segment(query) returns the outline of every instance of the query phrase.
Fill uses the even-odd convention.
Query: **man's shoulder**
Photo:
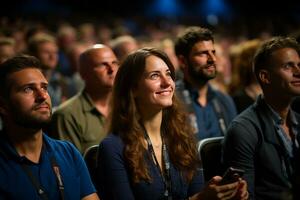
[[[233,100],[231,96],[230,95],[223,92],[219,90],[213,89],[212,89],[214,96],[219,99],[223,101],[225,100],[228,101],[233,102]]]
[[[258,126],[260,122],[259,121],[259,113],[256,112],[254,105],[251,105],[246,109],[235,117],[232,122],[232,125],[237,125],[237,124],[241,125],[245,127],[256,126]]]
[[[62,154],[66,155],[66,153],[70,153],[73,154],[75,150],[76,152],[77,150],[73,144],[71,142],[63,140],[59,140],[51,138],[45,134],[44,133],[43,139],[44,137],[44,140],[50,149],[56,153]]]
[[[80,107],[82,107],[82,94],[80,93],[78,94],[64,102],[59,106],[57,108],[54,113],[55,114],[62,114],[78,112],[80,109],[81,111]]]

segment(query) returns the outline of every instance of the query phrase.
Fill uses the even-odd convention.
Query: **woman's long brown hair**
[[[160,58],[166,63],[170,70],[173,80],[175,80],[175,71],[173,66],[166,54],[161,51],[154,48],[143,48],[132,53],[128,56],[120,67],[116,76],[114,85],[112,103],[112,110],[109,122],[109,132],[120,136],[124,143],[124,153],[125,161],[129,169],[132,180],[136,183],[142,180],[150,182],[151,180],[145,159],[146,149],[143,144],[144,138],[144,131],[143,126],[140,121],[141,119],[139,112],[137,108],[133,92],[136,88],[139,81],[145,69],[146,58],[152,55]],[[175,95],[173,96],[173,105],[163,110],[162,129],[164,133],[164,138],[167,144],[171,162],[177,169],[181,171],[187,181],[191,180],[199,164],[196,146],[196,141],[187,121],[187,117]]]

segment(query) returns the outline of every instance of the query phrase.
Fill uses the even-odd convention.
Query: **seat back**
[[[96,172],[97,164],[97,159],[98,149],[99,145],[93,145],[86,149],[83,155],[83,157],[84,159],[90,174],[92,180],[95,185]]]
[[[198,143],[198,150],[200,158],[202,163],[203,171],[205,182],[209,181],[213,176],[219,175],[221,176],[224,172],[221,161],[222,153],[222,142],[224,138],[223,136],[219,137],[215,137],[203,139]]]

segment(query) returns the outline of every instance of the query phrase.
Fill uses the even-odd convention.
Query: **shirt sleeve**
[[[123,154],[123,144],[120,138],[114,135],[110,135],[103,140],[99,146],[98,158],[97,160],[98,164],[97,169],[97,189],[101,200],[109,200],[120,199],[133,200],[134,198],[130,183],[129,174],[125,165]]]
[[[247,182],[248,186],[248,190],[250,194],[250,197],[253,197],[254,192],[255,174],[255,170],[254,161],[255,157],[256,145],[258,142],[257,135],[257,131],[251,124],[246,122],[241,123],[234,121],[230,126],[225,137],[223,147],[223,160],[225,168],[232,167],[239,168],[245,170],[245,173],[243,177]]]

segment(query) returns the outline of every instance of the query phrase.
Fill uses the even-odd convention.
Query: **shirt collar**
[[[189,84],[186,81],[185,85],[186,83],[186,87],[189,91],[192,99],[197,100],[199,96],[199,90],[197,88],[193,87]],[[207,97],[208,101],[209,101],[215,97],[215,90],[209,85],[211,84],[208,84]]]
[[[94,110],[98,111],[91,98],[87,92],[86,91],[82,91],[82,103],[83,109],[85,112],[89,112],[93,110]]]
[[[26,160],[30,161],[23,156],[21,156],[19,155],[16,149],[12,143],[10,141],[3,131],[1,131],[0,134],[0,153],[7,159],[12,159],[19,162],[23,162]],[[51,146],[48,141],[47,138],[50,138],[45,134],[43,132],[43,143],[41,155],[41,158],[44,152],[48,152],[48,153],[52,152]]]
[[[283,120],[280,116],[270,105],[266,103],[267,106],[270,113],[271,117],[273,120],[277,125],[281,125],[283,124]],[[290,118],[290,122],[292,123],[292,126],[297,126],[298,124],[298,122],[296,118],[295,114],[293,110],[289,109],[288,117]]]

